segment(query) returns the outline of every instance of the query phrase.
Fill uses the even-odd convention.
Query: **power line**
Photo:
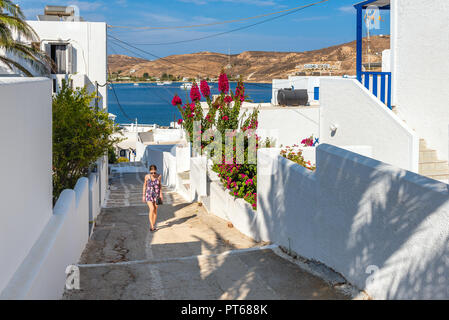
[[[323,0],[314,3],[295,8],[285,13],[275,17],[263,20],[259,22],[238,28],[231,30],[213,34],[207,36],[196,38],[185,40],[175,41],[171,42],[155,43],[145,43],[135,44],[133,45],[146,46],[153,46],[172,45],[197,41],[203,40],[223,35],[243,30],[262,24],[268,22],[284,17],[313,6],[330,1],[331,0]]]
[[[157,94],[155,90],[150,90],[152,89],[148,86],[146,86],[146,83],[142,83],[144,88],[149,90],[153,95],[157,96],[160,100],[169,104],[171,104],[171,98],[169,98],[167,99],[162,97],[161,95]],[[138,53],[118,44],[114,42],[111,42],[111,44],[121,47],[121,48],[130,52],[138,56],[139,57],[144,58],[143,56]],[[168,90],[164,87],[165,90],[170,94],[171,94]],[[111,50],[114,51],[115,54],[116,52],[111,46]],[[174,94],[173,95],[174,97]]]
[[[115,97],[117,104],[118,105],[120,110],[127,120],[129,120],[132,124],[134,121],[134,119],[131,119],[128,115],[124,110],[122,106],[121,105],[116,92],[115,89],[114,84],[111,83],[110,85],[112,89],[112,91]],[[107,66],[109,75],[113,75],[112,74],[110,70],[109,65]]]
[[[238,19],[222,21],[204,24],[191,25],[183,26],[159,27],[148,27],[126,26],[118,26],[108,25],[108,28],[115,29],[124,29],[147,30],[165,30],[178,29],[197,28],[211,26],[226,24],[235,23],[244,21],[257,19],[269,16],[288,12],[293,11],[302,7],[302,6],[284,10],[250,17]]]

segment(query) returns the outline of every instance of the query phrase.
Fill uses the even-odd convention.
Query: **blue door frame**
[[[373,93],[377,98],[378,94],[378,78],[381,78],[380,85],[381,83],[381,93],[380,100],[384,103],[391,109],[391,78],[392,76],[390,72],[386,73],[380,72],[363,72],[362,68],[363,60],[362,62],[363,54],[363,10],[367,8],[369,5],[373,4],[378,0],[369,0],[353,5],[357,11],[356,20],[357,18],[357,59],[356,63],[357,77],[358,81],[363,84],[363,79],[365,87]],[[381,10],[390,10],[390,5],[385,5],[378,8]]]

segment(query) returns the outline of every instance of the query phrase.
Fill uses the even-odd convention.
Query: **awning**
[[[365,9],[370,6],[376,6],[380,8],[378,9],[390,9],[391,0],[366,0],[361,2],[353,5],[355,6],[353,7],[361,7],[364,9]]]

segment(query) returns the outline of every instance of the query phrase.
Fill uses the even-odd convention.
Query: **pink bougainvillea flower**
[[[183,123],[183,119],[179,119],[178,122],[179,126],[180,125]]]
[[[227,96],[224,98],[224,102],[228,104],[232,102],[233,100],[231,96]]]
[[[175,95],[172,101],[172,105],[174,106],[181,105],[182,103],[182,102],[181,98],[177,95]]]
[[[222,72],[219,77],[219,89],[220,93],[225,93],[226,95],[229,91],[229,82],[226,73]]]
[[[200,86],[201,92],[204,98],[206,98],[210,97],[210,88],[207,82],[208,81],[202,80],[200,84]]]
[[[190,109],[193,113],[195,110],[196,105],[193,103],[191,103],[190,105]]]
[[[200,91],[197,84],[195,83],[193,83],[190,93],[190,97],[193,102],[199,101],[201,100],[201,96]]]
[[[229,117],[228,116],[224,116],[223,115],[222,120],[228,121],[229,119]]]

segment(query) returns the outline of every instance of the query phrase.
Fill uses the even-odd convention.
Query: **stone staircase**
[[[449,164],[447,161],[443,161],[439,160],[437,155],[437,151],[428,148],[425,140],[420,138],[420,146],[419,169],[419,174],[436,180],[449,181]]]

